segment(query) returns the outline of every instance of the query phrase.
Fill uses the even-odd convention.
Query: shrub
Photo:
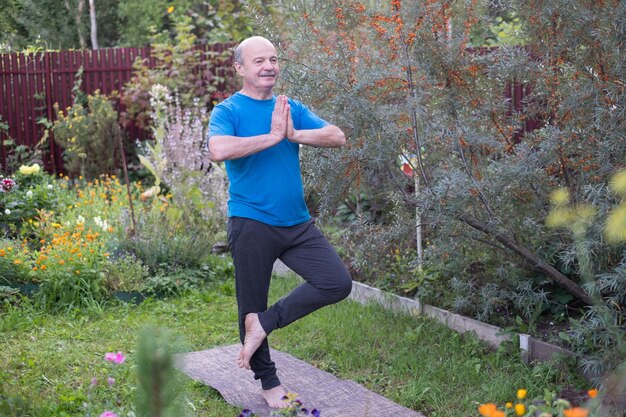
[[[23,266],[23,257],[19,255],[20,247],[15,241],[7,239],[2,239],[0,242],[0,285],[22,284],[25,283],[30,282],[28,271]]]
[[[59,227],[59,232],[54,234],[49,242],[43,242],[40,249],[29,253],[31,270],[35,279],[42,284],[36,295],[37,301],[45,308],[51,310],[71,308],[89,307],[104,300],[108,294],[103,283],[105,276],[101,270],[102,265],[109,255],[103,250],[104,244],[101,234],[85,228],[83,224],[78,223],[74,226]]]
[[[0,272],[10,284],[30,283],[41,284],[35,296],[38,303],[46,309],[55,310],[79,307],[88,307],[105,300],[109,292],[105,284],[105,266],[110,264],[107,242],[114,238],[116,229],[113,222],[127,203],[125,199],[117,197],[124,190],[115,177],[102,177],[92,182],[73,183],[66,177],[60,180],[24,169],[16,174],[16,179],[23,184],[29,184],[35,202],[39,187],[47,202],[46,209],[22,210],[18,220],[22,225],[12,239],[3,240],[0,246]]]
[[[415,210],[428,227],[432,244],[426,251],[426,263],[439,263],[452,275],[465,282],[475,279],[486,289],[497,287],[497,291],[485,291],[485,297],[512,292],[531,286],[523,303],[539,309],[542,290],[550,301],[557,287],[575,298],[566,305],[578,311],[594,303],[594,297],[584,285],[584,259],[572,235],[546,227],[550,192],[556,185],[568,188],[575,202],[593,203],[599,213],[586,230],[584,247],[595,256],[592,271],[594,279],[617,268],[621,262],[624,244],[608,245],[602,234],[607,213],[616,200],[607,190],[608,177],[624,165],[626,121],[618,104],[626,92],[619,84],[623,54],[619,46],[624,33],[608,29],[619,25],[626,9],[605,3],[561,2],[540,5],[524,0],[508,1],[503,12],[516,11],[525,45],[485,50],[469,49],[474,25],[491,17],[473,1],[438,2],[420,1],[408,5],[396,0],[368,7],[357,1],[347,0],[319,6],[313,15],[302,2],[285,0],[281,4],[290,36],[279,44],[288,63],[283,73],[287,81],[286,92],[304,100],[349,132],[349,142],[342,152],[308,148],[305,169],[322,205],[321,214],[332,213],[337,203],[347,192],[358,193],[360,184],[386,189],[395,222],[380,226],[380,234],[397,235],[398,230],[413,235]],[[526,101],[518,106],[503,96],[502,89],[511,81],[526,85]],[[419,187],[399,169],[401,160],[411,161],[411,172],[419,176]],[[605,287],[601,295],[605,302],[623,290]],[[532,121],[537,129],[528,131]]]
[[[94,94],[86,97],[86,104],[78,101],[64,111],[55,105],[57,118],[52,127],[55,139],[64,149],[64,161],[67,172],[74,176],[82,176],[88,179],[94,179],[103,174],[114,174],[120,157],[120,148],[119,143],[121,132],[118,122],[118,115],[109,99],[97,90]]]
[[[154,36],[151,42],[151,58],[156,64],[148,66],[148,58],[143,60],[139,59],[134,63],[134,74],[131,80],[125,85],[121,99],[125,109],[122,113],[122,119],[126,125],[132,123],[139,127],[148,129],[151,124],[151,116],[150,89],[157,84],[161,84],[178,93],[183,106],[188,107],[192,105],[194,100],[198,100],[200,106],[206,109],[211,108],[214,102],[223,98],[223,92],[218,91],[218,86],[224,86],[225,91],[232,91],[227,83],[229,79],[226,75],[222,77],[213,70],[214,66],[219,67],[223,65],[226,59],[225,55],[214,52],[205,52],[201,49],[196,36],[192,32],[192,19],[187,16],[178,16],[175,25],[175,37],[171,38],[166,31],[166,36]]]
[[[115,253],[121,254],[126,253],[131,254],[139,260],[147,267],[152,275],[164,270],[170,272],[189,268],[193,269],[201,267],[204,263],[214,242],[215,236],[200,228],[198,224],[187,222],[188,219],[183,211],[164,203],[154,202],[157,204],[150,204],[138,217],[136,234],[132,236],[125,236],[112,243]]]
[[[205,109],[196,101],[190,108],[182,109],[178,97],[172,98],[168,89],[160,85],[156,85],[151,89],[154,127],[154,144],[145,142],[140,160],[152,173],[156,179],[156,191],[162,181],[171,191],[173,205],[182,210],[180,214],[203,229],[215,233],[222,231],[226,216],[227,186],[227,177],[223,167],[211,161],[206,140],[206,129],[207,115]]]
[[[111,257],[102,267],[106,287],[111,291],[139,291],[144,288],[145,280],[149,275],[149,269],[142,262],[142,261],[132,254],[123,254],[115,258]]]
[[[19,168],[21,166],[32,166],[35,164],[42,165],[42,152],[41,145],[46,141],[42,140],[33,147],[23,144],[17,145],[13,139],[5,139],[2,143],[3,146],[7,155],[5,165],[2,170],[7,175],[15,173]],[[0,118],[0,134],[2,131],[2,122]]]
[[[0,178],[1,183],[0,190],[0,209],[3,214],[0,221],[0,225],[7,236],[17,237],[21,233],[27,237],[33,220],[40,210],[49,210],[66,202],[65,196],[59,191],[53,177],[45,173],[37,163],[30,166],[22,165],[12,178]]]

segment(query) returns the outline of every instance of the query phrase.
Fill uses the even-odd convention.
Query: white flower
[[[10,215],[11,214],[11,210],[7,209],[5,209],[5,213],[6,215]]]
[[[160,84],[156,84],[152,86],[152,87],[149,93],[151,97],[150,102],[151,106],[155,108],[163,108],[166,104],[172,100],[172,97],[168,88]]]
[[[47,187],[47,189],[52,190],[54,188],[52,184],[48,184]]]
[[[32,198],[33,194],[32,190],[28,190],[30,191],[27,191],[26,196],[30,198]]]
[[[80,214],[77,218],[76,223],[79,224],[84,224],[85,222],[85,218],[81,215]]]
[[[94,218],[94,222],[105,231],[109,229],[110,226],[106,220],[103,220],[98,216]]]

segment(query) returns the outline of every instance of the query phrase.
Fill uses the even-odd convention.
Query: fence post
[[[47,117],[49,123],[53,123],[53,109],[52,84],[52,72],[50,60],[50,52],[44,51],[44,79],[46,91],[46,97],[45,101],[46,105]],[[48,129],[48,137],[50,149],[50,162],[53,173],[56,174],[57,172],[56,156],[55,155],[56,151],[54,143],[54,139],[52,129]]]

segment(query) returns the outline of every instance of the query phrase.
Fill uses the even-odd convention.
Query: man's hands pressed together
[[[291,122],[290,107],[286,96],[280,94],[276,99],[274,110],[272,114],[271,128],[269,134],[276,144],[288,136],[289,124],[293,132],[293,123]]]
[[[301,130],[296,130],[294,127],[288,100],[286,96],[281,95],[277,97],[274,111],[272,117],[272,125],[270,135],[277,134],[282,134],[281,138],[287,138],[289,141],[300,144],[318,147],[340,147],[344,145],[346,140],[343,131],[336,126],[332,125],[327,125],[319,129]]]
[[[218,136],[213,136],[209,142],[211,157],[213,161],[220,161],[241,158],[261,151],[277,144],[286,138],[293,143],[317,147],[342,147],[346,141],[344,133],[337,126],[329,124],[321,128],[304,130],[295,130],[292,120],[289,101],[285,95],[281,95],[276,98],[275,106],[272,115],[270,131],[266,134],[252,137]]]

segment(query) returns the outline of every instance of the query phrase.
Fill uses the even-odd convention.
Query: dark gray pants
[[[290,227],[275,227],[250,219],[238,217],[231,217],[228,222],[227,233],[235,268],[236,291],[238,306],[240,338],[243,344],[245,333],[244,319],[247,313],[258,313],[260,322],[264,330],[268,336],[274,329],[284,327],[298,319],[324,306],[340,301],[348,296],[352,287],[351,277],[337,254],[315,225],[313,220]],[[296,273],[306,281],[268,308],[268,295],[273,265],[278,258]],[[281,385],[276,373],[275,363],[271,360],[268,341],[266,339],[252,357],[250,363],[255,379],[260,379],[264,391]]]

